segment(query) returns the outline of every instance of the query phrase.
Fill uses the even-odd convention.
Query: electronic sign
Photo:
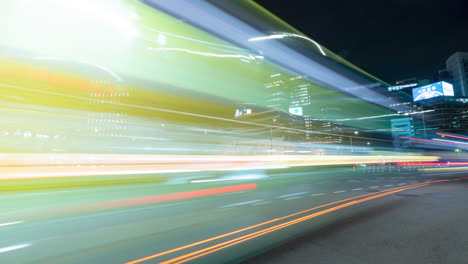
[[[412,89],[413,99],[413,101],[416,101],[428,99],[441,96],[454,96],[453,85],[442,81],[442,82],[433,83],[431,84]]]
[[[237,109],[235,113],[235,117],[238,117],[244,115],[248,115],[252,114],[252,110],[250,109]]]
[[[303,116],[303,111],[302,107],[296,107],[292,108],[289,108],[289,113],[293,114],[294,115]]]

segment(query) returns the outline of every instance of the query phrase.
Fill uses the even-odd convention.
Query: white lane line
[[[378,188],[380,186],[372,186],[369,188]]]
[[[254,200],[250,201],[244,202],[233,204],[232,204],[220,207],[220,208],[224,208],[237,206],[242,205],[256,203],[261,201],[263,200]]]
[[[383,185],[386,187],[390,187],[395,185],[388,184],[390,185]]]
[[[362,190],[364,188],[354,188],[356,189],[351,189],[354,191]]]
[[[456,180],[462,180],[460,179],[453,179]]]
[[[252,204],[251,206],[261,205],[271,203],[271,201],[266,201],[264,202],[260,202]]]
[[[342,190],[340,191],[336,191],[333,193],[342,193],[347,191]]]
[[[309,196],[318,196],[325,195],[325,193],[319,193],[317,194],[313,194]]]
[[[15,250],[23,248],[30,246],[32,245],[28,243],[26,244],[21,244],[7,247],[1,248],[0,249],[0,253],[2,253]]]
[[[287,194],[285,195],[279,196],[279,198],[283,198],[287,197],[301,195],[301,194],[305,194],[308,192],[300,192],[298,193]]]
[[[16,222],[1,223],[0,222],[0,227],[12,225],[16,224],[23,223],[23,221],[14,221]]]
[[[302,198],[299,196],[295,197],[292,197],[284,199],[285,200],[290,200]]]
[[[407,183],[400,183],[397,185],[405,185]]]

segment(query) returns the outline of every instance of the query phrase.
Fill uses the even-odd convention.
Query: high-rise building
[[[448,58],[446,62],[446,67],[448,72],[449,72],[452,79],[452,83],[454,87],[455,96],[468,96],[468,52],[456,52]]]
[[[468,130],[468,97],[452,97],[442,96],[421,101],[424,110],[434,110],[426,117],[425,128],[433,127],[433,131],[444,132],[459,134],[465,134]]]
[[[269,107],[283,110],[288,112],[290,97],[289,99],[288,78],[281,73],[277,73],[271,75],[268,83],[265,83],[265,89],[267,89],[269,95],[266,99],[266,105]]]

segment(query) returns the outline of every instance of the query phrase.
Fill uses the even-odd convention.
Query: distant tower
[[[452,82],[454,89],[455,96],[468,96],[468,52],[456,52],[447,59],[446,63],[446,67],[452,78]]]

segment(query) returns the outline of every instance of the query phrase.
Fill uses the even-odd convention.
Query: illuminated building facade
[[[422,108],[426,110],[435,110],[426,117],[426,128],[431,127],[433,132],[438,131],[459,134],[466,134],[468,130],[468,97],[438,97],[422,101]],[[432,136],[435,133],[428,133],[428,136]]]
[[[468,52],[456,52],[447,59],[446,63],[446,67],[451,77],[455,92],[455,96],[468,96]]]

